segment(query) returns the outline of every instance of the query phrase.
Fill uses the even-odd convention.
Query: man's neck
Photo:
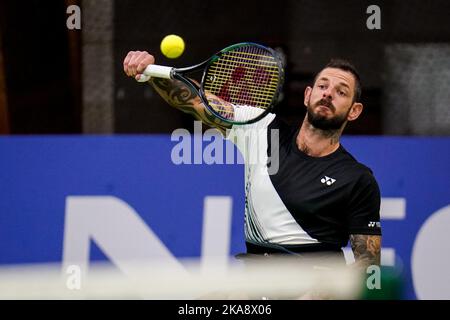
[[[315,157],[321,157],[326,156],[332,153],[338,149],[340,145],[339,140],[342,133],[342,129],[334,130],[327,131],[315,128],[308,121],[306,116],[301,127],[299,133],[296,138],[296,143],[298,148],[305,153],[310,156]]]

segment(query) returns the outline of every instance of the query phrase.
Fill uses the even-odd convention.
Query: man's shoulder
[[[374,174],[372,169],[366,165],[360,162],[348,151],[342,146],[341,147],[341,159],[345,162],[346,166],[346,170],[351,171],[355,178],[362,179],[367,181],[372,180],[376,182],[375,180]]]
[[[298,121],[292,122],[294,121],[287,121],[289,120],[277,114],[273,114],[273,118],[269,125],[270,127],[277,128],[285,128],[294,129],[294,130],[299,128],[299,124]]]
[[[300,127],[299,123],[295,123],[289,122],[285,119],[279,116],[280,115],[275,115],[272,121],[269,123],[268,128],[270,130],[276,130],[278,131],[278,135],[280,139],[280,143],[282,143],[286,141],[290,141],[290,140],[294,134],[295,135],[298,131]]]

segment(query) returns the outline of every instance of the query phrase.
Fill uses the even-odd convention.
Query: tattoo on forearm
[[[192,106],[194,103],[194,99],[198,98],[196,94],[192,89],[185,85],[181,82],[177,80],[171,80],[156,78],[152,78],[151,82],[153,86],[164,99],[171,105],[175,107],[181,107]]]
[[[231,103],[220,98],[211,93],[207,92],[206,91],[206,96],[217,113],[221,115],[223,117],[227,119],[234,119],[234,107]]]
[[[380,265],[381,236],[377,235],[350,235],[350,239],[351,245],[355,258],[355,262],[366,267],[372,265]]]
[[[197,94],[193,89],[182,82],[177,80],[172,80],[156,78],[152,78],[150,82],[155,89],[166,101],[170,105],[182,111],[192,115],[198,120],[200,120],[204,123],[209,126],[218,128],[223,134],[226,128],[230,128],[231,125],[222,121],[213,115],[206,111],[199,96]],[[229,108],[232,108],[231,104]]]

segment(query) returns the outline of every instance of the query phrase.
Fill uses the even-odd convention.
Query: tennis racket
[[[206,108],[215,116],[223,121],[233,124],[247,124],[255,122],[261,119],[271,111],[278,101],[284,79],[284,68],[281,58],[277,52],[272,49],[256,43],[239,43],[230,46],[218,52],[206,61],[194,66],[183,68],[178,68],[156,65],[149,65],[145,70],[138,81],[145,82],[152,77],[180,80],[195,90],[198,94]],[[200,85],[187,77],[189,73],[204,70]]]

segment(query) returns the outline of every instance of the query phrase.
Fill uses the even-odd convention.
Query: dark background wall
[[[0,5],[0,16],[1,48],[3,56],[3,76],[5,80],[6,98],[8,111],[9,131],[13,133],[80,133],[81,127],[79,96],[80,85],[79,80],[72,78],[72,70],[79,68],[78,61],[70,61],[77,49],[70,47],[70,36],[66,26],[66,1],[39,1],[33,0],[19,1],[1,0]]]

